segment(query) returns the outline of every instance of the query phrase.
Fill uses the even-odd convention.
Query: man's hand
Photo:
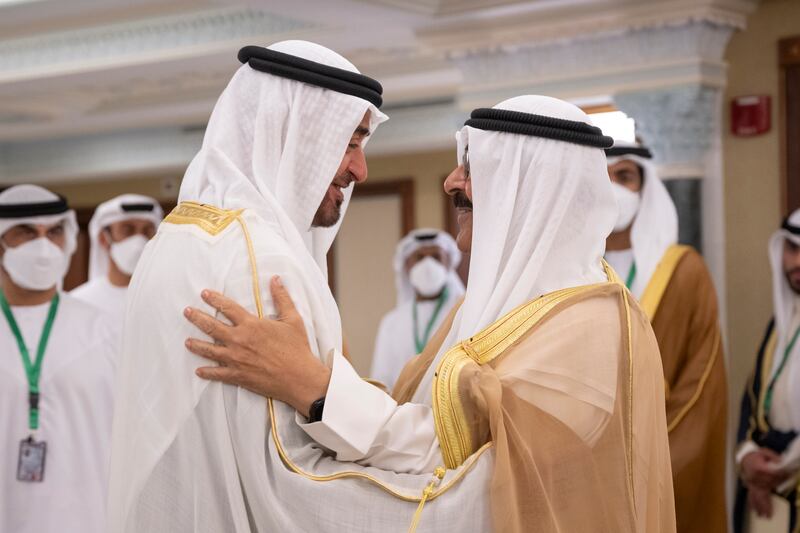
[[[769,519],[772,518],[773,510],[771,498],[771,491],[753,486],[748,486],[748,505],[760,517]]]
[[[232,300],[217,292],[206,290],[201,295],[203,300],[230,320],[233,325],[228,325],[197,309],[186,308],[184,312],[186,318],[215,341],[214,343],[191,338],[186,340],[186,346],[191,352],[219,363],[219,366],[199,367],[195,373],[202,378],[241,386],[263,396],[280,400],[294,407],[301,414],[307,417],[309,408],[314,401],[326,394],[331,372],[310,350],[304,324],[288,293],[277,276],[271,280],[270,287],[278,315],[277,320],[261,319],[251,314]]]
[[[768,491],[772,491],[788,478],[789,474],[781,470],[776,470],[776,466],[781,456],[769,449],[763,447],[758,450],[747,454],[741,461],[741,475],[743,480],[748,486],[762,489]]]

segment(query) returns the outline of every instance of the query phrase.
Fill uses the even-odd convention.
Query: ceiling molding
[[[425,15],[439,17],[460,14],[502,6],[521,3],[524,0],[404,0],[361,0],[366,3],[376,4]]]
[[[678,26],[701,22],[737,29],[744,28],[747,16],[756,8],[756,0],[659,0],[646,2],[626,0],[599,2],[591,6],[571,4],[562,9],[556,9],[546,12],[537,11],[494,19],[488,22],[484,20],[473,20],[451,24],[437,24],[417,32],[420,42],[434,50],[455,57],[498,50],[511,50],[559,42],[574,42],[607,34],[618,34],[633,31]]]
[[[198,7],[175,14],[185,0],[162,0],[169,6],[144,18],[119,18],[73,30],[30,34],[25,38],[0,39],[0,175],[46,180],[76,179],[185,165],[203,131],[195,129],[190,141],[180,133],[184,127],[205,125],[217,97],[239,65],[234,56],[240,45],[302,37],[334,48],[384,85],[384,99],[392,117],[369,144],[371,155],[452,146],[452,135],[472,108],[490,106],[518,94],[545,94],[575,101],[611,101],[619,94],[667,92],[676,86],[696,86],[717,90],[726,84],[725,48],[732,33],[743,27],[755,0],[408,0],[309,0],[303,12],[290,0],[270,0],[268,9],[262,0],[192,0]],[[62,7],[59,0],[41,0],[40,12]],[[107,0],[117,7],[129,0]],[[136,151],[136,161],[123,154]],[[73,0],[85,6],[91,0]],[[141,0],[152,7],[156,0]]]
[[[574,42],[562,41],[514,50],[493,50],[452,59],[463,75],[459,100],[465,107],[492,104],[518,94],[543,94],[570,99],[635,90],[648,90],[675,85],[695,84],[721,88],[726,82],[726,66],[722,58],[733,29],[702,22],[615,34],[597,35]]]
[[[0,82],[51,76],[68,72],[72,73],[103,68],[113,68],[123,64],[170,59],[176,57],[206,53],[215,49],[229,49],[230,43],[249,38],[263,38],[312,29],[314,26],[303,21],[272,14],[266,11],[246,8],[225,8],[195,13],[174,15],[45,34],[0,41]]]

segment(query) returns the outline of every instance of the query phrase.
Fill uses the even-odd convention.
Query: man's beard
[[[329,189],[326,189],[325,195],[312,220],[312,227],[317,227],[326,228],[334,226],[341,219],[341,208],[344,201],[329,202],[328,197]],[[356,177],[348,170],[336,176],[332,181],[330,185],[338,185],[343,192],[349,186],[356,181]]]
[[[798,277],[800,274],[800,266],[799,268],[795,268],[785,272],[785,278],[789,286],[793,291],[796,295],[800,296],[800,284],[793,283],[792,277]]]
[[[473,209],[473,204],[469,199],[464,192],[458,190],[453,196],[453,203],[456,208],[464,208]]]
[[[326,196],[316,213],[312,222],[312,227],[327,228],[334,226],[339,220],[341,216],[341,202],[331,203],[327,203],[327,191]]]

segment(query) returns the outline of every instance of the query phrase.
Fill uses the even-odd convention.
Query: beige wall
[[[779,76],[777,42],[781,38],[800,34],[800,2],[793,0],[766,0],[748,20],[747,30],[733,35],[725,55],[729,66],[728,85],[724,102],[723,145],[725,188],[726,252],[728,339],[731,396],[738,402],[765,326],[771,315],[771,281],[766,253],[767,239],[781,221],[781,185],[780,110]],[[756,137],[735,137],[730,134],[730,100],[735,96],[769,94],[772,99],[772,130],[766,134]]]
[[[357,198],[352,201],[337,237],[335,255],[336,297],[341,317],[344,337],[347,341],[353,366],[363,376],[370,376],[376,334],[383,315],[396,305],[395,283],[392,262],[396,244],[402,229],[402,208],[400,195],[383,195]]]
[[[456,149],[454,140],[452,149],[427,152],[405,154],[393,156],[368,157],[369,181],[376,182],[389,179],[410,177],[414,179],[415,187],[415,227],[422,227],[443,228],[444,224],[443,193],[443,180],[456,166]]]
[[[367,375],[370,367],[375,336],[381,317],[394,306],[396,300],[392,259],[400,225],[398,208],[378,203],[393,201],[380,197],[362,199],[363,205],[352,205],[341,230],[344,246],[340,248],[338,241],[336,254],[337,298],[354,365],[363,375]],[[415,190],[414,201],[416,227],[442,228],[444,224],[443,178],[455,167],[455,145],[452,150],[368,158],[369,183],[401,178],[413,178]],[[364,223],[370,219],[374,221],[384,220],[380,227],[370,227]],[[370,272],[363,274],[364,264],[369,264]]]

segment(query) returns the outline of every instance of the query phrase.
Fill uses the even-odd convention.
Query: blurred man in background
[[[453,306],[464,295],[464,286],[456,271],[461,259],[461,254],[451,236],[445,232],[432,229],[416,229],[398,243],[394,259],[394,268],[397,291],[397,306],[383,317],[377,334],[370,377],[384,384],[391,390],[401,370],[414,355],[421,353],[431,336],[438,328]]]
[[[660,350],[665,378],[666,406],[678,531],[685,533],[727,532],[725,482],[727,387],[716,297],[711,277],[700,255],[692,247],[678,245],[678,219],[676,209],[668,192],[656,173],[649,150],[641,146],[618,144],[606,151],[610,176],[619,208],[619,215],[612,234],[608,237],[605,257],[640,303],[651,321]]]
[[[774,315],[768,326],[757,357],[754,370],[742,401],[736,458],[740,478],[738,486],[734,518],[734,525],[736,533],[758,530],[754,522],[770,522],[770,531],[795,531],[798,523],[798,475],[800,471],[800,441],[797,437],[800,430],[800,338],[800,209],[788,217],[770,239],[769,256],[772,274]]]
[[[64,199],[38,186],[18,185],[0,193],[0,253],[2,257],[0,304],[4,316],[0,328],[0,503],[0,531],[9,533],[106,532],[105,508],[112,416],[112,383],[115,364],[113,337],[102,313],[93,307],[61,292],[60,287],[75,248],[78,229],[75,216]]]
[[[97,307],[108,314],[112,324],[121,328],[124,316],[127,289],[135,268],[147,242],[151,239],[163,217],[162,208],[155,199],[145,196],[133,194],[125,194],[107,201],[98,206],[89,224],[89,231],[91,243],[89,266],[89,281],[72,291],[73,296]]]

